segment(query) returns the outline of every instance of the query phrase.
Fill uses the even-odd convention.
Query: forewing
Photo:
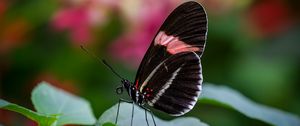
[[[149,75],[160,63],[164,61],[171,56],[174,55],[185,52],[194,52],[201,57],[204,49],[206,39],[207,27],[207,18],[206,13],[203,8],[200,4],[196,2],[191,1],[183,4],[176,8],[167,18],[161,27],[153,40],[144,57],[139,68],[136,76],[135,83],[136,88],[140,88],[142,84]]]

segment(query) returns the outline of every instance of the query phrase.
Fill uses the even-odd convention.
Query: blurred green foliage
[[[96,14],[103,12],[104,21],[100,24],[86,26],[83,22],[83,27],[88,28],[88,32],[92,37],[86,41],[72,39],[72,31],[76,31],[76,25],[68,29],[58,30],[53,23],[57,14],[64,9],[74,7],[89,10],[94,8],[84,2],[73,3],[69,1],[50,1],[29,0],[25,1],[17,0],[2,0],[0,6],[0,98],[31,108],[32,104],[28,101],[32,88],[39,82],[44,80],[89,100],[97,118],[108,108],[117,102],[119,97],[115,93],[115,88],[120,84],[120,80],[112,74],[104,65],[100,64],[82,51],[79,47],[80,43],[85,45],[99,56],[105,59],[121,74],[133,82],[137,67],[112,54],[119,51],[110,49],[113,43],[123,35],[135,28],[139,21],[129,23],[125,14],[120,14],[122,9],[117,9],[113,6],[104,4],[97,7]],[[300,37],[299,8],[296,0],[276,0],[272,1],[264,0],[228,1],[211,0],[211,1],[200,1],[208,12],[209,23],[208,38],[205,52],[202,58],[202,63],[205,82],[215,83],[229,86],[237,89],[252,100],[290,112],[300,115],[300,101],[298,92],[300,80],[300,53],[299,46]],[[186,116],[196,116],[212,125],[267,125],[257,120],[251,120],[236,112],[230,111],[212,106],[199,104]],[[16,114],[0,110],[0,124],[17,125],[28,123],[28,121]],[[160,116],[165,119],[173,118],[155,111]],[[129,6],[120,1],[115,3],[119,6]],[[75,18],[71,21],[81,20],[80,15]],[[134,5],[131,9],[136,9]],[[161,3],[157,0],[156,4]]]

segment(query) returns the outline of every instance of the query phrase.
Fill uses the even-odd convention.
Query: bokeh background
[[[115,94],[115,88],[120,84],[120,80],[109,71],[104,65],[99,63],[81,50],[79,45],[84,45],[100,57],[105,59],[123,76],[133,81],[139,64],[154,35],[168,14],[183,1],[179,0],[25,0],[0,0],[0,98],[10,101],[29,108],[33,108],[30,99],[31,90],[38,82],[45,80],[58,87],[83,97],[90,101],[96,117],[117,102],[120,96]],[[226,85],[237,90],[254,101],[300,115],[300,12],[300,0],[198,0],[207,9],[209,25],[207,45],[202,60],[205,82]],[[250,119],[235,111],[199,103],[187,116],[194,116],[211,125],[268,125],[262,122]],[[37,125],[20,115],[9,111],[0,110],[0,125],[9,125],[15,126],[19,125],[32,126]],[[173,118],[155,111],[162,119],[171,119]]]

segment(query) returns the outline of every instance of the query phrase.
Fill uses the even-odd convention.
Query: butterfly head
[[[116,89],[116,93],[118,94],[122,94],[124,89],[124,88],[128,91],[131,87],[131,82],[130,81],[126,79],[122,79],[121,82],[122,84],[118,87]]]
[[[124,79],[120,82],[122,82],[122,86],[126,89],[129,89],[131,86],[131,82],[129,80],[125,79]]]

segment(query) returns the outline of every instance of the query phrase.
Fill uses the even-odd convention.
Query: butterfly
[[[154,124],[156,126],[153,114],[148,108],[145,107],[146,103],[149,106],[173,116],[180,116],[190,111],[195,105],[202,89],[203,78],[202,74],[201,57],[203,53],[207,37],[207,32],[208,26],[207,15],[203,7],[198,2],[190,1],[182,4],[175,9],[171,13],[166,19],[155,36],[150,46],[144,56],[138,69],[134,83],[133,83],[128,80],[123,78],[118,74],[102,59],[103,63],[109,67],[115,74],[121,78],[121,85],[116,90],[117,94],[121,94],[125,89],[132,100],[119,99],[119,102],[115,124],[117,124],[118,115],[119,115],[120,102],[126,102],[135,104],[145,109],[145,116],[147,124],[149,126],[147,118],[147,110],[151,113]],[[131,124],[132,126],[133,113],[132,111]]]

